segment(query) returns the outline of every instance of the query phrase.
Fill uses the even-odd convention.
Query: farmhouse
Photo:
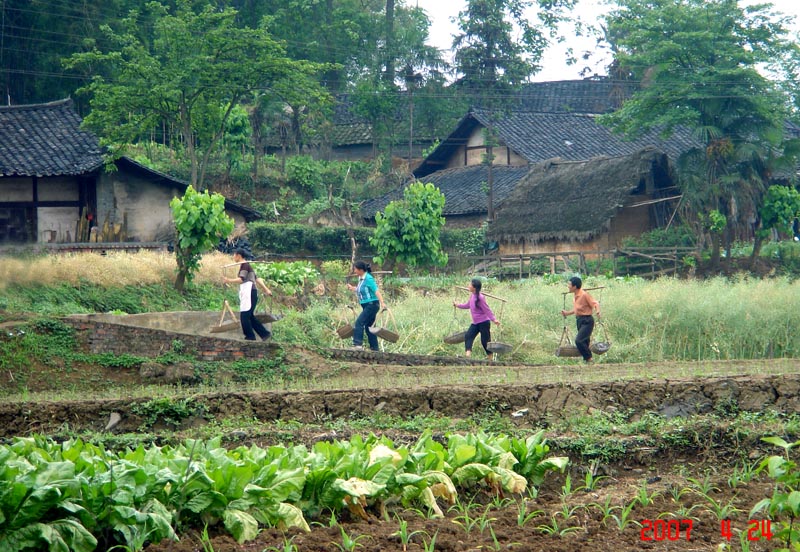
[[[553,159],[534,165],[498,207],[496,220],[489,226],[487,237],[500,243],[500,254],[529,254],[546,252],[607,250],[619,246],[624,237],[640,234],[653,228],[666,226],[673,215],[678,194],[671,177],[668,155],[654,148],[646,148],[633,154],[615,157],[601,157],[580,161]]]
[[[426,183],[432,183],[445,195],[446,201],[443,212],[448,227],[478,227],[486,219],[487,203],[486,184],[488,180],[488,168],[484,165],[475,165],[441,170],[419,179]],[[528,172],[529,166],[499,166],[493,168],[494,196],[498,202],[508,197],[518,183]],[[382,210],[389,202],[403,198],[403,189],[398,189],[384,196],[367,201],[361,206],[360,213],[364,219],[374,220],[376,213]]]
[[[697,144],[687,131],[679,131],[667,140],[654,131],[633,140],[623,139],[595,121],[597,116],[614,110],[635,91],[635,84],[605,79],[587,79],[528,84],[522,91],[513,109],[500,113],[474,107],[439,146],[425,158],[413,173],[415,179],[436,184],[446,197],[444,213],[448,226],[476,226],[487,219],[489,176],[483,161],[486,151],[485,130],[491,126],[498,142],[493,148],[492,192],[495,217],[489,228],[502,227],[502,231],[491,230],[492,241],[500,242],[500,250],[518,253],[538,251],[592,249],[600,243],[618,243],[622,235],[635,235],[665,223],[662,213],[675,206],[662,199],[677,195],[675,190],[660,192],[672,186],[669,165],[681,154]],[[604,212],[609,215],[601,224],[586,231],[574,228],[571,221],[559,217],[554,205],[562,198],[566,201],[573,181],[561,179],[576,171],[592,182],[592,193],[599,197],[616,199],[626,206],[624,211]],[[525,207],[525,216],[552,226],[546,231],[514,233],[505,231],[531,222],[509,208],[519,197],[513,193],[514,188],[542,176],[540,163],[550,167],[571,167],[571,171],[551,170],[536,192],[548,187],[546,197],[550,210],[532,202]],[[360,213],[368,223],[391,200],[402,197],[401,190],[365,203]],[[652,176],[644,178],[638,164],[643,151],[650,151]],[[648,195],[661,197],[660,202],[638,206],[635,217],[631,206]],[[615,165],[615,170],[604,169],[594,176],[591,172],[604,166],[600,159]],[[620,186],[630,192],[630,199],[623,200],[616,192]],[[638,182],[643,178],[652,185],[641,187]],[[469,217],[464,210],[466,197],[470,206]],[[577,245],[576,240],[588,242]]]
[[[186,183],[144,166],[131,159],[123,157],[115,161],[110,171],[105,165],[101,148],[95,135],[80,129],[81,121],[69,99],[44,104],[0,107],[0,243],[68,243],[97,241],[168,242],[174,233],[169,202],[173,197],[182,196],[187,187]],[[258,212],[226,199],[226,211],[238,224],[262,218]]]

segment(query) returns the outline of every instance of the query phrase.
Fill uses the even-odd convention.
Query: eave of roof
[[[72,100],[68,98],[44,104],[9,106],[0,106],[0,176],[26,176],[30,177],[73,176],[94,172],[103,166],[102,150],[95,135],[80,129],[81,119],[73,108]]]

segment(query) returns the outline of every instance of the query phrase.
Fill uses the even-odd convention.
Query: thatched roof
[[[490,239],[515,243],[524,240],[533,243],[550,239],[577,241],[586,241],[607,230],[611,220],[622,207],[632,193],[652,192],[656,182],[665,182],[669,174],[669,162],[666,154],[653,148],[647,148],[633,154],[619,157],[600,157],[582,161],[549,160],[535,165],[497,209],[496,220],[490,224],[487,235]]]
[[[442,212],[445,217],[486,214],[488,201],[486,187],[488,178],[486,165],[475,165],[442,170],[420,179],[423,183],[433,183],[445,197],[445,205]],[[493,189],[495,204],[498,204],[512,192],[517,184],[528,172],[529,166],[493,166]],[[374,219],[377,212],[383,210],[389,202],[403,198],[404,187],[377,198],[367,201],[360,207],[360,214],[365,219]]]

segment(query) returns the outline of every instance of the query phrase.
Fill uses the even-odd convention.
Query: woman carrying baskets
[[[223,283],[228,284],[239,284],[240,316],[241,326],[246,340],[254,342],[256,333],[264,341],[270,338],[272,334],[255,316],[255,311],[258,299],[257,286],[258,279],[256,273],[245,259],[247,252],[244,248],[237,248],[233,254],[234,263],[239,263],[239,270],[236,278],[223,277]],[[271,296],[271,292],[261,281],[266,293]]]
[[[591,295],[582,289],[582,282],[581,278],[574,276],[568,280],[568,292],[573,294],[573,309],[568,311],[562,309],[561,314],[565,317],[574,314],[576,317],[577,333],[575,337],[575,345],[586,363],[593,362],[592,352],[589,345],[595,322],[592,315],[595,311],[599,319],[600,315],[600,306],[598,301],[594,299]]]
[[[471,294],[470,298],[467,303],[459,304],[454,301],[453,306],[462,309],[469,309],[472,319],[472,323],[468,329],[465,336],[465,355],[469,357],[471,354],[474,341],[480,332],[481,338],[481,345],[491,361],[493,354],[487,347],[491,339],[490,327],[492,322],[499,325],[500,324],[486,302],[486,298],[480,293],[482,286],[482,282],[476,278],[471,280],[469,287]]]
[[[362,307],[362,311],[355,322],[353,337],[353,347],[357,349],[363,349],[364,333],[366,333],[370,349],[374,351],[379,351],[378,336],[366,330],[374,325],[378,313],[381,308],[385,308],[385,303],[371,272],[371,265],[363,261],[356,261],[353,266],[355,272],[359,278],[357,285],[348,284],[348,288],[356,293],[358,300]]]

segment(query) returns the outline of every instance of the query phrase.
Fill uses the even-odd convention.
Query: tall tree
[[[120,30],[103,28],[113,48],[76,54],[67,62],[70,67],[102,66],[108,68],[113,78],[97,77],[84,89],[91,93],[92,112],[85,118],[85,124],[99,132],[103,143],[111,148],[112,154],[119,155],[124,145],[135,141],[150,129],[166,122],[179,128],[191,165],[191,183],[202,190],[208,159],[224,132],[226,122],[235,106],[255,90],[269,89],[279,82],[301,79],[319,69],[315,64],[289,59],[282,48],[265,29],[238,28],[235,24],[236,12],[231,9],[218,10],[210,6],[196,13],[189,1],[179,0],[175,11],[157,2],[148,3],[146,12],[133,12],[125,18]],[[141,24],[152,20],[152,33],[142,32]]]
[[[641,82],[641,89],[617,111],[602,118],[602,122],[623,133],[633,135],[658,127],[668,136],[679,128],[690,129],[700,145],[683,154],[678,165],[684,201],[696,214],[717,211],[725,217],[727,243],[733,236],[751,232],[775,162],[784,152],[784,122],[787,115],[788,97],[758,71],[759,64],[766,64],[778,71],[797,47],[788,40],[787,18],[776,13],[766,4],[741,9],[735,0],[619,0],[620,8],[607,15],[608,35],[617,52],[615,62]],[[712,258],[719,258],[720,241],[712,241]],[[699,232],[702,227],[700,217],[694,217]]]
[[[454,37],[455,61],[457,72],[460,76],[457,85],[470,99],[471,103],[489,110],[492,118],[502,116],[501,112],[509,108],[514,98],[515,91],[540,69],[539,62],[548,43],[548,37],[552,36],[565,11],[573,6],[574,0],[501,0],[468,0],[466,9],[458,14],[460,33]],[[488,220],[494,219],[493,177],[492,166],[494,160],[493,149],[496,142],[491,122],[485,136],[486,152],[484,160],[488,169]],[[528,19],[528,12],[538,6],[539,25],[532,25]]]
[[[117,23],[125,13],[141,4],[145,0],[84,0],[80,2],[64,2],[60,0],[3,0],[0,4],[0,93],[3,104],[27,104],[51,101],[72,95],[93,73],[77,73],[63,70],[62,58],[85,50],[87,46],[102,41],[101,25]]]

